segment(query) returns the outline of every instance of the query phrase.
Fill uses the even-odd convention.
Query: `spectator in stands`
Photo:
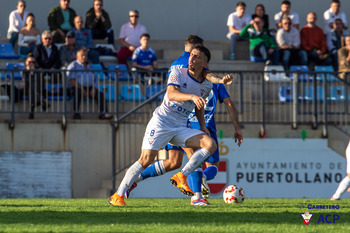
[[[26,25],[20,30],[19,35],[18,43],[19,49],[19,53],[25,55],[29,53],[33,53],[35,46],[41,43],[41,39],[40,32],[35,26],[35,18],[34,14],[30,13],[27,16],[26,21]]]
[[[326,34],[331,31],[334,27],[335,20],[337,19],[341,19],[343,24],[343,28],[346,29],[348,28],[347,22],[346,15],[343,11],[340,11],[340,9],[341,5],[339,0],[332,0],[330,7],[330,9],[326,10],[323,15],[324,19],[324,33]]]
[[[74,26],[74,19],[76,15],[76,13],[73,9],[69,7],[70,0],[60,0],[59,6],[52,8],[49,13],[48,18],[48,24],[53,36],[53,42],[56,43],[62,43],[64,42],[66,33]]]
[[[338,70],[338,57],[337,50],[344,46],[344,43],[345,37],[350,34],[343,28],[344,24],[340,18],[339,18],[337,19],[336,19],[333,25],[334,27],[331,31],[326,34],[326,38],[327,48],[332,57],[334,70]]]
[[[268,32],[269,28],[269,17],[266,13],[265,8],[263,4],[258,4],[255,8],[255,12],[256,13],[252,14],[252,18],[256,18],[254,17],[259,16],[264,22],[264,27]]]
[[[74,89],[75,96],[73,105],[74,109],[74,119],[81,119],[79,109],[82,98],[90,97],[94,99],[99,102],[100,114],[98,119],[111,119],[113,116],[107,112],[107,105],[105,100],[104,93],[99,91],[98,81],[98,77],[93,72],[88,70],[95,70],[92,66],[87,63],[87,58],[88,48],[83,47],[78,50],[76,57],[76,60],[69,64],[67,71],[67,75],[70,82]]]
[[[149,47],[149,43],[150,35],[146,33],[143,33],[140,38],[140,42],[141,46],[137,47],[134,51],[132,57],[132,64],[133,70],[150,71],[152,71],[158,68],[157,59],[156,55],[153,49]],[[144,81],[144,79],[145,73],[141,72],[140,77],[141,75],[141,80]],[[152,72],[148,72],[147,74],[148,76],[152,76]],[[152,81],[151,79],[150,82]]]
[[[83,28],[84,22],[83,18],[80,16],[76,16],[74,19],[74,27],[69,31],[74,33],[76,40],[76,44],[81,47],[83,46],[87,48],[88,48],[88,59],[94,64],[98,64],[99,62],[99,53],[95,50],[93,48],[93,39],[91,30],[86,28]]]
[[[341,72],[340,77],[340,78],[344,79],[349,80],[349,73],[346,77],[345,74],[348,72],[350,72],[350,37],[349,35],[345,37],[345,46],[339,49],[338,52],[338,71]]]
[[[67,33],[65,40],[66,41],[65,45],[61,46],[59,51],[60,55],[60,62],[62,67],[65,68],[72,62],[75,60],[76,60],[76,54],[78,50],[81,47],[76,44],[76,39],[74,33],[70,31],[70,32]]]
[[[25,9],[26,7],[26,2],[22,0],[19,0],[17,4],[17,10],[12,11],[9,16],[9,26],[7,34],[7,37],[12,45],[14,47],[18,39],[18,35],[20,31],[25,25],[26,20],[28,13]]]
[[[108,38],[108,43],[114,45],[114,32],[112,28],[111,29],[112,25],[110,20],[109,15],[103,8],[103,0],[94,0],[93,7],[86,14],[86,19],[85,28],[92,29],[93,39],[103,39]]]
[[[326,39],[322,29],[316,25],[317,17],[316,13],[310,12],[307,16],[307,24],[301,30],[301,45],[304,50],[308,53],[308,61],[313,63],[315,63],[311,65],[328,65],[332,63],[332,58],[326,53],[327,49],[326,44]]]
[[[41,39],[42,43],[36,46],[34,50],[34,55],[36,62],[36,68],[43,69],[60,69],[59,53],[58,49],[56,45],[52,43],[52,36],[50,31],[46,30],[41,34]]]
[[[240,35],[241,30],[247,25],[249,24],[252,19],[250,15],[245,12],[246,8],[246,4],[243,2],[238,2],[236,5],[236,11],[232,13],[229,15],[227,20],[228,32],[227,37],[230,41],[230,52],[231,52],[230,56],[230,60],[235,60],[236,58],[235,50],[236,48],[236,41],[239,40],[245,40]]]
[[[145,70],[152,71],[158,67],[156,54],[155,53],[153,49],[149,47],[149,43],[150,35],[146,33],[145,33],[141,35],[140,42],[141,46],[137,47],[134,51],[132,58],[132,67],[134,67],[141,70]]]
[[[281,5],[281,10],[280,12],[275,14],[274,18],[277,28],[281,28],[282,27],[281,20],[283,15],[287,15],[292,21],[292,26],[299,30],[299,16],[297,12],[291,11],[291,5],[290,1],[283,1]]]
[[[144,25],[138,23],[139,16],[139,12],[136,10],[133,10],[129,11],[129,20],[131,21],[123,25],[122,26],[120,31],[119,42],[122,47],[121,48],[117,54],[117,57],[120,64],[127,64],[127,58],[131,56],[136,48],[140,46],[140,36],[145,33],[147,33],[146,28]]]
[[[240,34],[241,37],[249,39],[250,43],[250,50],[251,56],[264,59],[268,65],[269,64],[278,65],[279,61],[279,55],[276,49],[276,45],[275,41],[273,37],[269,35],[265,28],[263,28],[264,22],[260,17],[256,16],[250,23],[243,28]]]
[[[292,26],[292,20],[287,16],[283,16],[281,23],[282,23],[282,28],[278,29],[276,36],[276,41],[279,48],[281,61],[283,66],[286,71],[289,69],[289,65],[293,64],[293,60],[298,62],[294,62],[294,65],[307,65],[307,54],[305,50],[300,49],[300,36],[299,32],[296,28]]]
[[[51,107],[47,104],[45,100],[41,100],[43,95],[44,97],[43,84],[40,79],[41,75],[37,72],[32,71],[35,70],[35,65],[36,61],[34,55],[31,53],[29,53],[25,61],[25,69],[23,72],[23,77],[25,89],[25,94],[28,94],[29,98],[30,110],[29,119],[34,119],[34,111],[35,107],[40,105],[41,104],[42,104],[42,108],[45,112],[47,107]]]

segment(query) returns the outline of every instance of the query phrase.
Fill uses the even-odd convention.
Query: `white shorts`
[[[160,123],[161,122],[157,119],[153,117],[148,124],[145,133],[142,145],[142,149],[146,149],[159,150],[164,148],[168,143],[181,147],[185,147],[186,140],[196,135],[203,134],[204,132],[200,130],[189,128],[185,126],[181,127],[168,126]]]

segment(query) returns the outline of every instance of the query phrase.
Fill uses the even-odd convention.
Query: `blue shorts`
[[[215,132],[210,131],[210,134],[212,138],[213,138],[217,145],[217,149],[214,153],[214,154],[209,157],[205,162],[214,163],[218,162],[220,161],[219,156],[219,145],[217,140],[217,136]],[[173,149],[179,150],[185,153],[185,151],[180,147],[169,144],[168,143],[165,147],[165,148],[167,151]]]

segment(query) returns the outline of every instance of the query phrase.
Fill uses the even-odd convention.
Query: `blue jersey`
[[[216,132],[216,126],[214,116],[216,105],[219,99],[220,103],[222,103],[225,98],[229,97],[229,95],[224,85],[222,84],[213,84],[213,87],[209,95],[206,100],[207,102],[205,109],[205,120],[206,126],[210,132]],[[200,125],[199,125],[197,117],[196,117],[194,112],[193,111],[190,115],[188,120],[191,125],[191,127],[196,129],[200,129]]]
[[[185,51],[184,51],[182,55],[178,59],[173,62],[168,71],[168,75],[170,75],[171,71],[175,69],[188,68],[188,63],[190,55],[190,53]]]
[[[137,48],[136,48],[132,56],[132,62],[136,62],[139,65],[146,66],[153,65],[153,62],[158,60],[155,53],[153,49],[149,48],[148,50],[144,50],[140,47],[139,47]]]

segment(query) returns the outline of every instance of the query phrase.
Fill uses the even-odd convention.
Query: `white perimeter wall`
[[[300,139],[259,139],[245,138],[240,148],[234,144],[233,138],[225,138],[219,141],[219,145],[221,150],[220,156],[220,160],[226,163],[226,168],[220,164],[219,172],[215,179],[208,182],[212,192],[211,198],[222,198],[222,192],[227,185],[235,184],[245,190],[246,198],[330,198],[333,194],[338,186],[338,184],[346,174],[346,163],[345,158],[336,153],[327,146],[327,139],[308,139],[304,141]],[[177,188],[172,187],[169,180],[172,175],[178,171],[173,171],[159,177],[150,178],[139,183],[137,188],[131,193],[131,197],[140,198],[179,198],[184,197]],[[344,194],[344,198],[349,197],[349,194]],[[188,161],[184,158],[184,162]]]
[[[162,40],[183,40],[188,34],[196,34],[202,37],[206,40],[226,40],[227,27],[226,25],[227,17],[235,8],[235,4],[239,1],[225,0],[104,0],[104,7],[110,15],[116,38],[118,38],[121,25],[128,21],[128,10],[137,8],[140,12],[140,22],[146,26],[153,39]],[[292,10],[298,11],[302,27],[306,22],[305,18],[308,12],[313,11],[317,13],[319,17],[318,24],[323,25],[322,18],[323,12],[329,8],[331,0],[291,0],[292,4]],[[47,23],[47,16],[51,8],[58,5],[59,0],[27,0],[27,10],[34,13],[37,19],[37,27],[42,31],[48,28]],[[282,0],[263,0],[259,1],[251,0],[245,0],[247,7],[247,12],[251,14],[254,11],[256,4],[261,3],[265,5],[266,10],[270,17],[270,27],[274,28],[273,19],[273,15],[279,11]],[[8,26],[8,17],[10,12],[16,8],[17,0],[0,0],[0,36],[6,37]],[[93,0],[71,0],[71,7],[75,9],[78,15],[85,16],[88,9],[92,6]],[[342,0],[342,9],[350,16],[350,1]]]

